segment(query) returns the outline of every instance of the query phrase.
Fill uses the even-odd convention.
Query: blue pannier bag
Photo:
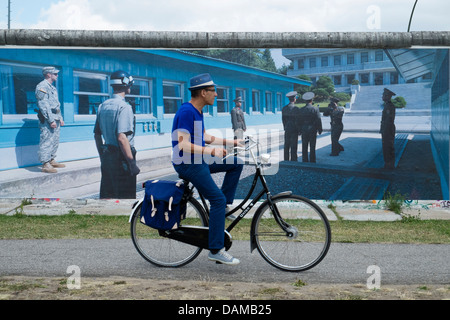
[[[183,181],[149,180],[145,182],[145,194],[141,209],[141,223],[158,230],[168,230],[177,229],[180,225],[181,220],[185,218],[186,210],[186,202],[183,201],[184,187]]]

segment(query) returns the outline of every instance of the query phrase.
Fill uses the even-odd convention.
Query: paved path
[[[174,269],[158,268],[145,261],[136,251],[130,239],[116,240],[0,240],[0,276],[16,275],[40,277],[57,277],[66,278],[70,276],[67,272],[68,266],[77,265],[81,271],[81,276],[92,277],[100,277],[119,276],[152,279],[227,281],[262,282],[294,281],[300,279],[310,284],[325,283],[361,283],[365,284],[372,273],[366,273],[369,266],[379,266],[382,284],[450,284],[450,266],[448,262],[449,245],[366,244],[332,244],[328,254],[320,264],[312,269],[301,273],[283,272],[273,267],[263,260],[256,250],[251,255],[248,242],[234,241],[230,252],[241,260],[240,264],[234,267],[218,265],[207,260],[206,250],[189,265]]]

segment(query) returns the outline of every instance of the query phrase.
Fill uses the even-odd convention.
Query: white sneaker
[[[223,247],[218,253],[214,254],[211,251],[208,255],[208,259],[212,261],[216,261],[216,262],[228,265],[236,265],[240,263],[240,260],[231,256]]]

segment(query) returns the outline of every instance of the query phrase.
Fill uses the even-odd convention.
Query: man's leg
[[[289,139],[289,135],[285,130],[284,139],[284,161],[289,161],[290,159],[290,148]]]
[[[100,199],[107,199],[116,198],[118,193],[117,188],[118,183],[117,178],[119,166],[119,158],[117,154],[110,150],[106,150],[100,158],[101,160],[101,172],[100,195]]]
[[[340,137],[343,131],[343,124],[339,125],[337,132],[337,143],[339,148],[339,152],[344,151],[344,147],[340,144],[339,139],[340,141]]]
[[[337,135],[336,130],[337,129],[333,128],[331,130],[331,140],[332,148],[331,155],[334,156],[338,156],[339,154],[338,138]]]
[[[226,199],[223,193],[217,186],[212,178],[207,164],[193,164],[191,165],[185,165],[173,166],[180,176],[180,177],[191,182],[204,197],[209,201],[210,205],[209,237],[209,250],[221,250],[224,246],[225,213],[226,203]]]
[[[221,190],[226,198],[226,204],[232,204],[234,200],[235,195],[238,183],[239,183],[240,176],[243,169],[243,164],[237,162],[241,161],[237,158],[234,158],[232,163],[229,164],[227,163],[220,164],[216,163],[209,165],[210,174],[211,173],[225,172],[225,175]]]
[[[47,173],[56,173],[57,171],[51,164],[53,157],[53,149],[54,151],[53,139],[54,131],[47,122],[43,123],[39,123],[40,135],[39,149],[38,154],[39,160],[43,165],[41,171]]]
[[[316,161],[316,143],[317,137],[316,133],[315,133],[311,135],[310,140],[310,162],[315,163]]]
[[[44,164],[51,161],[52,157],[52,153],[53,149],[51,137],[52,135],[52,130],[46,121],[44,124],[39,124],[40,132],[40,136],[39,149],[38,153],[39,161]]]
[[[302,161],[305,162],[309,162],[308,149],[309,142],[309,138],[307,133],[303,133],[305,134],[302,134]]]
[[[56,158],[56,154],[59,146],[60,136],[60,121],[56,121],[56,123],[57,127],[53,129],[53,132],[51,138],[51,146],[52,144],[51,156],[52,160]]]
[[[395,168],[395,149],[394,145],[395,141],[395,136],[389,135],[383,140],[383,151],[385,162],[385,168],[391,169]]]
[[[296,133],[295,132],[292,136],[292,138],[291,161],[297,162],[298,158],[298,134]]]

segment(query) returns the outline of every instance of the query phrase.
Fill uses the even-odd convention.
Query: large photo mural
[[[171,180],[179,179],[172,165],[172,128],[175,116],[181,105],[191,99],[191,80],[200,74],[209,74],[214,84],[214,100],[202,109],[205,129],[209,134],[227,139],[251,136],[260,143],[260,153],[271,157],[264,169],[273,193],[288,190],[315,200],[378,200],[397,195],[413,200],[449,200],[449,53],[447,49],[283,49],[281,53],[288,63],[279,70],[270,65],[270,50],[184,50],[1,48],[0,53],[0,198],[69,198],[83,199],[120,198],[133,199],[143,196],[142,182],[155,177]],[[133,147],[134,160],[122,163],[134,176],[131,185],[132,192],[111,196],[100,196],[100,186],[103,175],[95,128],[100,106],[115,94],[115,84],[129,88],[123,100],[130,106],[128,143]],[[243,197],[251,182],[254,166],[244,166],[236,193],[237,198]],[[245,164],[253,161],[248,154],[238,155]],[[217,174],[218,184],[224,177]]]

